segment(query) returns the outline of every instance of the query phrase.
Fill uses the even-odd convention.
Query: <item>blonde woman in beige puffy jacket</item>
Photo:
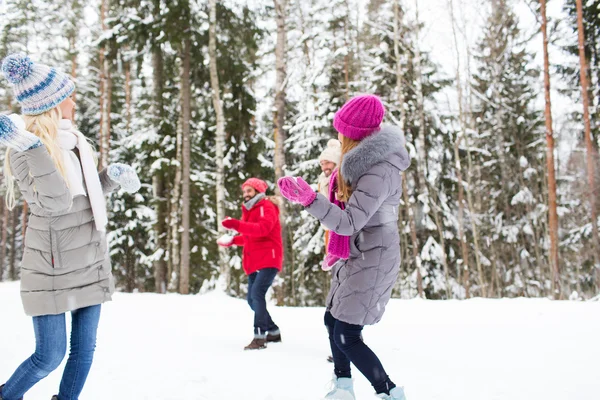
[[[23,115],[0,116],[0,145],[7,147],[6,164],[3,172],[7,182],[7,205],[14,207],[14,183],[16,183],[25,201],[29,204],[30,212],[25,239],[21,272],[21,296],[25,313],[32,317],[36,341],[34,353],[20,365],[6,383],[0,386],[0,400],[20,400],[28,390],[58,367],[66,354],[67,346],[65,314],[71,312],[72,324],[69,355],[57,395],[52,400],[77,400],[84,386],[94,355],[101,304],[112,299],[114,285],[106,237],[107,216],[105,194],[121,186],[125,191],[136,192],[141,185],[135,171],[127,165],[115,164],[98,173],[93,148],[71,122],[75,104],[70,97],[76,88],[71,79],[54,68],[35,63],[26,55],[16,54],[7,57],[2,64],[2,72],[11,85],[16,99],[20,103]]]

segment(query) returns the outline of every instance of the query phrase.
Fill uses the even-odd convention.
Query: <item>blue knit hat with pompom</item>
[[[4,59],[1,68],[4,75],[8,81],[12,84],[15,97],[22,107],[22,114],[29,115],[38,115],[54,108],[71,95],[75,89],[75,85],[69,77],[54,68],[41,64],[35,63],[25,54],[11,54]]]

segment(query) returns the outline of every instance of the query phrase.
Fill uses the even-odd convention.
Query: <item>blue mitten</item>
[[[108,166],[107,171],[108,176],[115,182],[119,183],[124,190],[129,193],[135,193],[140,189],[141,185],[140,181],[136,172],[131,166],[124,164],[120,163],[116,163]]]
[[[9,115],[11,116],[0,115],[0,145],[6,146],[12,148],[17,151],[24,151],[42,146],[42,143],[37,136],[25,130],[25,123],[19,115],[15,114]]]

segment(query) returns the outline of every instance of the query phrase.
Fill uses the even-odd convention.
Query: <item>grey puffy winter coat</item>
[[[58,314],[109,301],[114,290],[114,284],[105,232],[101,232],[96,229],[88,196],[77,196],[73,199],[63,178],[56,168],[45,146],[34,149],[21,152],[11,152],[10,156],[11,168],[22,195],[29,205],[30,213],[25,239],[21,271],[21,295],[25,313],[31,316]],[[119,185],[112,181],[104,170],[100,174],[100,179],[104,193],[117,189]]]
[[[330,203],[328,199],[319,194],[315,200],[306,210],[321,221],[327,228],[341,235],[350,236],[350,258],[344,263],[339,263],[332,269],[332,285],[327,301],[328,309],[336,319],[352,324],[361,325],[375,324],[381,320],[399,274],[400,260],[400,250],[398,224],[398,209],[402,191],[402,172],[410,166],[410,157],[405,147],[405,139],[400,129],[392,126],[384,126],[379,132],[362,140],[359,145],[344,156],[341,167],[344,178],[351,184],[353,192],[344,211]]]

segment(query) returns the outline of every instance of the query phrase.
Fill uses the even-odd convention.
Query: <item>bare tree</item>
[[[77,37],[75,29],[69,36],[69,53],[71,60],[71,75],[74,80],[78,79],[77,78],[77,60],[76,41]],[[73,101],[76,101],[76,90],[72,95]],[[73,113],[72,118],[74,123],[76,117],[75,113]],[[73,21],[76,23],[78,22]]]
[[[125,95],[126,130],[128,134],[131,132],[132,111],[131,69],[131,62],[125,57],[124,64],[125,86],[124,85]],[[131,292],[135,289],[136,281],[136,260],[133,254],[132,247],[126,242],[125,257],[125,269],[126,273],[125,284],[126,291]]]
[[[210,64],[210,75],[212,91],[213,104],[216,116],[216,147],[215,151],[216,165],[216,185],[217,229],[220,236],[225,233],[221,223],[225,217],[225,173],[224,166],[225,144],[225,124],[223,107],[220,96],[219,77],[218,78],[216,43],[216,0],[210,0],[209,52]],[[230,268],[228,263],[227,251],[223,248],[219,246],[219,259],[221,284],[224,290],[228,290],[230,283]]]
[[[425,146],[426,148],[425,132],[426,126],[422,66],[422,59],[420,50],[419,27],[419,13],[418,0],[415,0],[415,15],[417,26],[415,30],[415,57],[413,62],[415,74],[415,88],[417,100],[417,105],[419,117],[419,124],[418,135],[415,141],[417,152],[417,168],[419,192],[419,197],[423,203],[424,209],[427,209],[430,205],[434,215],[435,223],[438,230],[440,244],[441,258],[441,262],[444,270],[446,286],[446,294],[448,298],[452,295],[449,283],[449,274],[445,244],[445,240],[443,234],[443,222],[439,215],[441,207],[437,202],[435,198],[435,194],[429,192],[428,169]]]
[[[108,155],[110,147],[110,142],[111,122],[110,118],[112,97],[112,85],[110,73],[110,64],[106,43],[100,49],[99,55],[100,67],[100,152],[99,167],[102,169],[108,167]],[[102,0],[101,7],[100,20],[103,33],[108,30],[106,23],[107,16],[110,5],[110,0]]]
[[[471,149],[468,135],[464,135],[464,139],[467,152],[467,185],[465,189],[467,196],[467,202],[470,216],[476,266],[480,278],[483,273],[483,269],[481,261],[480,239],[479,234],[478,223],[476,219],[477,212],[480,208],[480,202],[478,201],[476,206],[472,193],[474,188],[473,181],[474,169],[471,152]],[[472,114],[474,109],[473,104],[473,91],[471,85],[467,85],[468,114],[472,117],[469,120],[469,127],[472,132],[476,132],[476,126],[475,119]],[[470,45],[466,44],[466,50],[467,78],[472,77],[471,70],[471,52]],[[498,273],[494,257],[492,261],[494,273]],[[466,29],[463,25],[463,37]],[[480,179],[480,174],[477,175]]]
[[[153,264],[155,283],[155,291],[158,293],[165,293],[167,285],[165,252],[168,245],[167,240],[167,227],[166,222],[167,218],[166,187],[166,178],[164,172],[160,167],[153,172],[153,204],[156,214],[156,221],[154,227],[154,233],[156,237],[157,254]],[[160,134],[165,115],[163,94],[164,90],[164,62],[162,49],[160,43],[153,43],[151,50],[152,55],[153,91],[153,107],[153,116]],[[153,14],[156,20],[160,18],[160,0],[153,0]]]
[[[182,149],[183,147],[183,121],[184,117],[183,108],[183,88],[180,92],[180,106],[182,110],[179,117],[176,132],[176,162],[175,175],[173,183],[173,189],[170,198],[170,216],[169,220],[170,226],[170,238],[168,241],[170,255],[167,266],[168,291],[179,291],[180,283],[181,261],[181,245],[180,241],[181,215],[181,193],[182,185],[183,163]],[[184,68],[182,64],[181,69],[181,75],[183,75]],[[181,84],[183,84],[183,76],[181,76]]]
[[[287,0],[274,0],[275,14],[277,29],[277,36],[275,52],[276,62],[275,105],[275,113],[274,117],[275,125],[274,133],[275,149],[274,159],[275,175],[275,179],[277,180],[284,176],[284,168],[286,164],[285,153],[285,143],[287,136],[284,126],[285,120],[286,98],[287,73],[286,70],[286,40],[287,34],[286,27],[287,5]],[[277,185],[276,186],[276,194],[279,198],[280,210],[280,219],[285,259],[291,259],[288,254],[288,249],[287,226],[286,222],[287,218],[286,203],[283,199]],[[292,273],[291,279],[294,278]]]
[[[182,169],[182,221],[181,244],[180,293],[189,294],[190,260],[190,165],[191,161],[190,138],[191,101],[190,84],[190,62],[191,41],[189,35],[184,39],[183,54],[183,60],[181,84],[182,88],[182,157],[183,164]]]
[[[16,251],[17,223],[19,211],[20,209],[16,208],[11,211],[10,225],[11,227],[11,237],[9,249],[9,264],[8,262],[9,279],[14,282],[17,278],[16,261]]]
[[[404,105],[405,99],[403,89],[404,75],[402,67],[402,58],[400,54],[400,29],[402,21],[402,10],[399,4],[400,0],[394,0],[394,51],[396,66],[396,90],[398,102],[400,109],[400,126],[403,132],[406,130],[406,111]],[[422,281],[421,266],[422,262],[419,251],[414,211],[410,203],[408,192],[407,178],[408,174],[404,172],[402,177],[403,191],[403,196],[405,205],[407,212],[411,234],[412,254],[415,261],[415,266],[417,278],[417,288],[419,297],[424,297]]]
[[[9,216],[10,216],[8,207],[4,204],[2,204],[3,209],[2,230],[2,236],[0,246],[0,282],[3,281],[5,263],[6,259],[7,242],[8,234]]]
[[[463,90],[461,76],[460,54],[456,29],[456,23],[453,0],[448,0],[448,6],[450,11],[454,44],[456,55],[456,76],[457,94],[460,129],[459,133],[454,144],[454,149],[455,165],[458,183],[458,214],[459,234],[461,246],[462,264],[458,279],[462,279],[465,292],[466,298],[470,298],[470,285],[469,274],[470,276],[468,247],[464,225],[464,207],[465,203],[464,194],[464,185],[459,148],[466,135],[467,128],[463,102]]]
[[[591,135],[591,130],[589,110],[589,95],[588,70],[585,52],[585,38],[583,22],[583,9],[581,0],[576,0],[578,33],[578,44],[580,64],[580,78],[582,90],[583,107],[584,133],[587,151],[587,160],[588,194],[590,205],[592,229],[592,244],[594,248],[594,253],[596,272],[597,286],[600,290],[600,236],[597,221],[596,206],[595,175],[594,157],[595,153],[594,147]]]
[[[550,239],[551,246],[550,253],[550,258],[553,280],[553,289],[555,299],[559,299],[561,291],[560,286],[559,260],[558,237],[558,221],[557,206],[556,181],[554,155],[554,141],[552,121],[549,65],[548,48],[547,22],[546,5],[546,0],[540,0],[542,22],[541,26],[543,41],[544,73],[545,101],[545,114],[546,136],[547,148],[548,192],[548,211]]]
[[[345,48],[344,63],[345,92],[345,100],[348,101],[350,96],[350,88],[349,81],[350,71],[349,73],[350,65],[350,48],[351,44],[350,42],[352,39],[348,28],[348,24],[350,20],[350,8],[349,1],[345,0],[344,4],[346,8],[346,17],[344,23],[344,44]]]
[[[131,129],[132,112],[131,110],[132,102],[131,79],[131,63],[129,59],[125,59],[124,62],[125,88],[124,86],[125,94],[125,101],[126,123],[126,131],[129,133]]]

